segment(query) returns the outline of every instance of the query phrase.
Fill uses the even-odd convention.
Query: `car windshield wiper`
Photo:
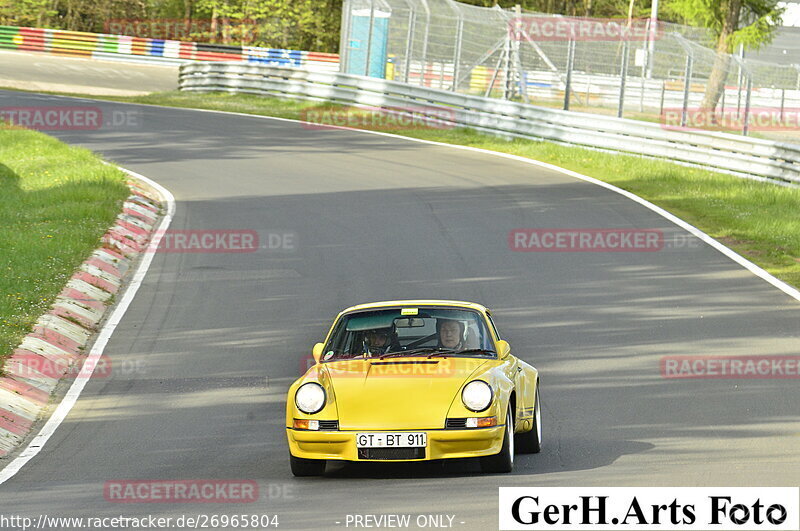
[[[456,354],[479,353],[490,355],[497,355],[496,351],[491,349],[473,348],[468,349],[464,349],[456,352]]]
[[[378,357],[378,359],[382,359],[386,357],[401,356],[410,356],[432,352],[439,353],[442,349],[434,347],[425,347],[403,351],[394,351],[388,352]]]
[[[407,353],[402,351],[393,351],[382,354],[376,357],[376,359],[382,359],[390,357],[394,357],[403,356],[407,355]]]
[[[451,349],[446,351],[437,352],[433,353],[428,356],[429,359],[434,357],[443,356],[447,356],[451,355],[455,356],[465,354],[476,353],[480,353],[490,355],[497,353],[493,350],[489,349],[473,348],[468,349],[464,349],[457,351]]]

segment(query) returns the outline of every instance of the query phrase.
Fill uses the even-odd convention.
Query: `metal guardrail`
[[[416,115],[425,115],[432,120],[500,135],[550,141],[604,150],[673,160],[682,163],[744,176],[769,179],[781,183],[800,184],[800,146],[796,145],[715,132],[668,129],[659,124],[538,107],[533,105],[456,93],[356,75],[311,71],[303,69],[226,62],[187,63],[180,68],[179,89],[187,91],[222,91],[307,99],[382,108],[397,112],[407,108]]]

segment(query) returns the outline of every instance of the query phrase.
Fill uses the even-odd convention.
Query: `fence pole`
[[[503,53],[503,66],[504,78],[503,99],[508,100],[509,98],[511,86],[510,73],[510,55],[511,51],[510,36],[507,35]]]
[[[619,101],[617,113],[617,117],[622,117],[623,115],[624,100],[625,96],[626,80],[628,69],[629,41],[625,40],[623,43],[622,57],[620,77],[620,82]]]
[[[687,122],[688,109],[691,86],[693,66],[693,56],[687,49],[687,54],[685,70],[685,78],[681,120],[681,127],[686,126]]]
[[[565,110],[569,110],[570,104],[570,99],[572,80],[572,75],[574,64],[575,42],[574,38],[570,38],[568,43],[567,64],[566,69],[565,90],[563,108]]]
[[[457,89],[457,82],[459,78],[460,70],[459,65],[460,65],[463,40],[463,30],[464,20],[462,14],[459,9],[458,16],[458,20],[456,32],[456,40],[453,73],[453,80],[451,90],[455,92]]]
[[[374,26],[375,10],[375,0],[370,0],[370,16],[368,34],[368,39],[366,55],[366,62],[364,70],[364,76],[370,76],[369,68],[370,70],[371,52]]]
[[[416,17],[415,9],[409,3],[409,13],[405,60],[404,63],[404,83],[408,84],[409,78],[409,73],[411,61],[411,54],[413,49],[412,45],[414,36]]]
[[[350,36],[350,19],[352,7],[351,4],[351,0],[345,0],[343,7],[340,37],[340,66],[339,71],[346,74],[349,63],[350,52],[349,51],[351,34]]]
[[[431,20],[430,9],[425,1],[424,4],[426,11],[426,15],[425,32],[423,42],[423,47],[421,61],[420,82],[420,86],[425,86],[426,67],[428,46],[429,39],[430,25]]]
[[[744,77],[743,69],[741,60],[737,62],[739,67],[738,69],[737,86],[738,84],[737,93],[737,114],[736,112],[737,120],[741,115],[741,104],[742,88],[742,84]],[[740,44],[739,50],[738,54],[740,59],[743,59],[744,55],[744,49],[742,44]]]
[[[651,13],[648,28],[648,41],[647,64],[647,77],[648,79],[652,78],[654,66],[655,42],[658,29],[658,20],[659,0],[652,0],[651,5]]]
[[[662,80],[661,94],[660,101],[660,116],[663,116],[664,112],[665,97],[666,87],[666,80]]]
[[[522,66],[520,52],[520,40],[515,32],[513,41],[511,44],[511,49],[513,56],[513,65],[514,71],[518,80],[517,89],[524,103],[529,103],[528,95],[527,74]],[[518,2],[515,6],[515,14],[518,21],[522,19],[521,6]],[[512,33],[507,31],[508,34]]]
[[[785,103],[785,89],[781,89],[781,95],[780,112],[779,121],[782,125],[783,119],[784,121]]]
[[[743,129],[742,134],[747,137],[749,133],[749,122],[751,101],[752,85],[752,75],[748,74],[747,79],[744,118]]]
[[[487,98],[491,96],[491,92],[497,79],[500,69],[503,56],[502,53],[499,57],[489,84],[486,91],[485,96]]]

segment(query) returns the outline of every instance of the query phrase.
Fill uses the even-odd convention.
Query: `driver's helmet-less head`
[[[393,330],[391,327],[368,330],[364,337],[364,351],[370,355],[380,355],[386,353],[390,348],[392,344]]]
[[[436,323],[438,338],[438,346],[441,348],[458,349],[463,347],[465,336],[465,326],[462,321],[450,319],[438,319]]]

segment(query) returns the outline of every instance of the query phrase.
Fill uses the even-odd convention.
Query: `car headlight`
[[[307,414],[314,414],[322,410],[326,401],[326,394],[324,389],[320,384],[313,382],[309,382],[300,386],[295,395],[295,403],[299,410]]]
[[[462,403],[470,410],[476,412],[483,411],[489,407],[493,398],[493,390],[489,384],[481,380],[474,380],[466,385],[462,391]]]

